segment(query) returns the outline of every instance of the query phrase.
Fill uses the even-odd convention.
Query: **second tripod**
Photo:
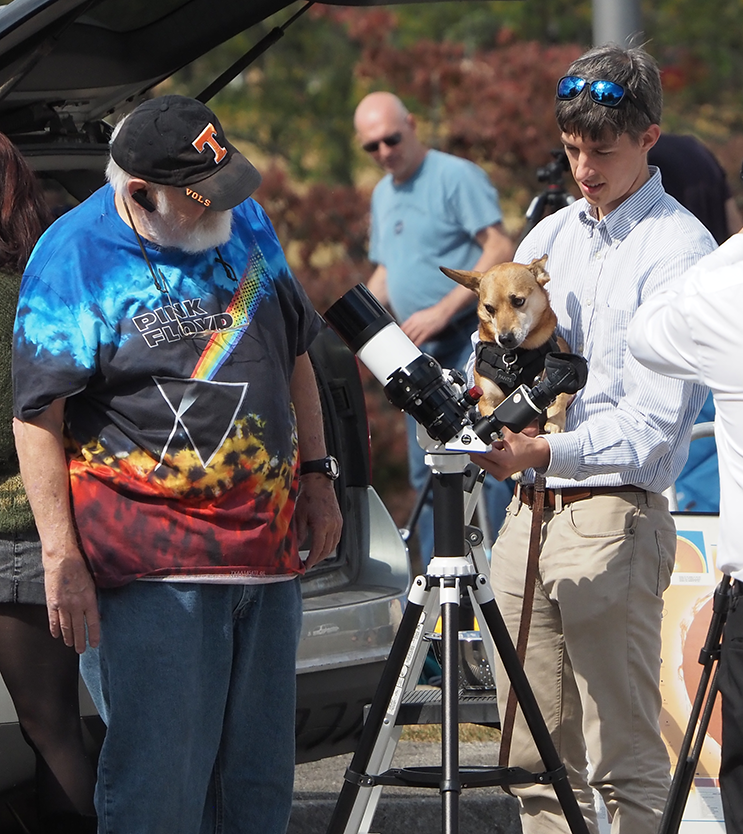
[[[519,236],[519,244],[526,236],[546,214],[565,207],[573,202],[575,198],[565,189],[564,175],[570,168],[565,150],[552,150],[553,161],[544,167],[537,170],[537,180],[546,183],[544,190],[532,200],[525,214],[526,222]]]
[[[699,662],[703,667],[684,737],[680,748],[675,772],[659,829],[659,834],[678,834],[687,800],[691,789],[718,691],[718,671],[724,628],[730,606],[732,591],[731,578],[725,574],[716,589],[713,598],[713,613],[704,644],[700,652]]]

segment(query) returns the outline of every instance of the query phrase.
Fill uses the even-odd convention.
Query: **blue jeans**
[[[420,350],[436,359],[443,369],[457,369],[463,371],[472,352],[470,335],[478,328],[478,320],[474,313],[454,325],[450,325],[439,337],[421,345]],[[499,482],[488,474],[483,485],[483,494],[491,535],[495,538],[504,520],[506,509],[513,494],[512,482]],[[425,463],[425,454],[416,437],[417,423],[410,415],[406,415],[408,442],[408,462],[410,483],[418,494],[425,485],[429,474],[429,468]],[[433,500],[430,492],[421,510],[417,525],[418,539],[422,564],[425,569],[433,554]]]
[[[99,761],[96,806],[101,834],[284,834],[291,810],[294,766],[295,660],[301,625],[301,591],[298,579],[263,585],[230,585],[136,581],[121,588],[98,591],[102,634],[98,650],[87,649],[81,658],[81,672],[108,730]]]

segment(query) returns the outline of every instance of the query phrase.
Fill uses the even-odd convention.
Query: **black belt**
[[[625,493],[647,493],[646,489],[630,485],[621,485],[619,486],[573,487],[555,489],[545,488],[544,506],[554,510],[556,506],[556,496],[561,495],[563,505],[591,498],[596,495],[607,495]],[[534,485],[517,485],[514,493],[519,500],[530,508],[533,504],[534,494]]]

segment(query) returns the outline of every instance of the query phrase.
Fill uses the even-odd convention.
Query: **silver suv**
[[[289,0],[221,0],[217,10],[212,0],[15,0],[0,8],[0,129],[18,145],[36,171],[80,201],[102,184],[110,131],[119,111],[137,104],[154,86],[211,49],[290,4]],[[370,483],[369,440],[364,398],[355,358],[331,331],[325,330],[310,349],[325,414],[328,448],[342,463],[336,491],[344,514],[344,534],[335,555],[312,569],[304,579],[304,621],[298,661],[297,753],[299,762],[352,751],[364,705],[371,700],[398,624],[410,578],[407,551],[395,525]],[[23,741],[10,697],[0,681],[0,792],[33,776],[33,757]],[[83,708],[92,746],[100,742],[104,730],[87,695],[83,690]],[[355,5],[373,4],[373,0],[356,0]]]

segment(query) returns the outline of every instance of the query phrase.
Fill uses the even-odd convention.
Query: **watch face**
[[[305,474],[314,473],[323,474],[331,480],[335,480],[339,477],[340,471],[339,463],[333,455],[328,455],[324,458],[306,462],[301,465],[300,474]]]
[[[325,460],[326,460],[326,470],[329,477],[333,480],[338,479],[340,472],[339,464],[336,458],[332,455],[328,455]]]

